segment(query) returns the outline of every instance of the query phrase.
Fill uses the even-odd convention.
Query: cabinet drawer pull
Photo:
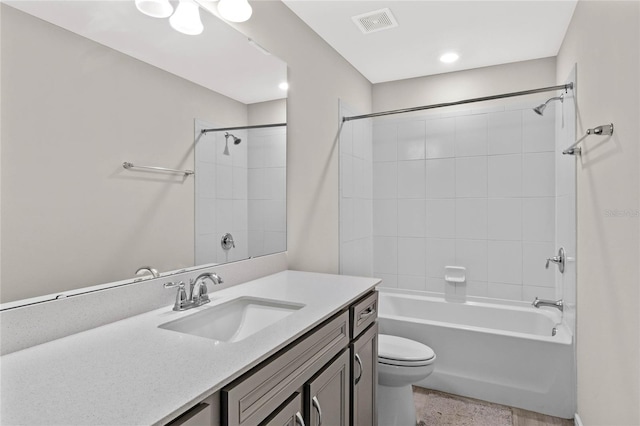
[[[316,410],[318,414],[318,422],[317,426],[322,426],[322,413],[321,409],[320,404],[316,396],[315,395],[312,399],[312,404],[313,406]]]
[[[304,422],[303,418],[300,412],[298,411],[295,416],[297,426],[306,426]]]
[[[363,367],[361,357],[360,359],[359,354],[355,354],[355,359],[358,364],[359,368],[359,374],[357,378],[355,379],[354,384],[355,385],[357,385],[361,379],[362,377],[363,371]]]
[[[359,320],[365,319],[375,313],[375,311],[373,307],[371,306],[365,310],[361,312],[359,316]]]

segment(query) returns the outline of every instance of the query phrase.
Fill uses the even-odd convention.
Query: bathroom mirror
[[[204,32],[196,37],[173,31],[168,20],[140,14],[133,1],[22,1],[1,3],[2,81],[1,211],[0,294],[3,309],[103,287],[131,284],[150,277],[148,272],[136,275],[137,268],[150,266],[166,277],[178,271],[286,250],[285,187],[286,127],[243,129],[249,126],[286,122],[286,92],[277,86],[286,81],[286,64],[210,13],[200,9]],[[228,132],[243,141],[236,145],[222,132],[201,133],[202,128],[244,128]],[[220,247],[223,235],[232,234],[235,246],[225,250]],[[144,169],[139,165],[195,172],[190,174]],[[225,142],[229,143],[229,156],[224,155]],[[125,161],[134,164],[134,168],[123,168]],[[267,220],[264,208],[272,210]]]

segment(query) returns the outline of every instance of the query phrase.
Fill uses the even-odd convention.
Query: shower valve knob
[[[221,246],[224,250],[228,250],[232,248],[235,248],[235,243],[233,237],[230,233],[227,233],[222,236],[221,241]]]

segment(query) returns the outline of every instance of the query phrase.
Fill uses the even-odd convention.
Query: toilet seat
[[[384,364],[396,366],[417,367],[429,365],[435,361],[435,353],[431,348],[421,343],[408,339],[396,336],[380,334],[378,338],[378,362]]]

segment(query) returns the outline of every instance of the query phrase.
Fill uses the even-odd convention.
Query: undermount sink
[[[160,328],[207,338],[223,342],[238,342],[282,319],[305,306],[302,304],[273,300],[250,297],[240,297],[216,306],[206,307],[192,315],[160,325]]]

